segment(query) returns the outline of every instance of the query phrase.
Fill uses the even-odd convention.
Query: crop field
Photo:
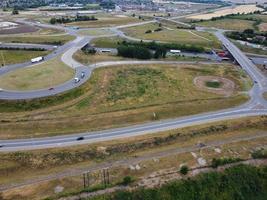
[[[187,44],[198,45],[206,47],[220,48],[220,43],[214,35],[210,33],[193,31],[193,30],[176,29],[164,28],[163,26],[163,30],[155,32],[154,30],[160,28],[158,24],[154,23],[150,23],[152,24],[148,24],[140,26],[135,27],[125,28],[122,30],[129,36],[141,39],[149,40],[153,40],[165,42],[173,42],[181,44]],[[149,30],[153,31],[152,32],[153,33],[147,33],[145,32]]]
[[[227,8],[210,13],[197,15],[191,16],[187,18],[191,19],[198,20],[204,19],[202,20],[208,20],[214,17],[218,17],[227,15],[231,14],[244,13],[244,14],[249,13],[260,10],[260,11],[264,9],[259,8],[255,5],[240,5],[235,7]]]
[[[50,195],[55,196],[54,190],[56,186],[60,185],[64,187],[64,192],[59,195],[65,195],[69,192],[80,192],[83,186],[82,181],[82,170],[86,170],[106,162],[110,162],[110,168],[111,182],[115,184],[121,181],[124,176],[129,175],[135,178],[137,185],[141,178],[145,178],[155,172],[164,172],[177,169],[180,165],[185,163],[190,167],[197,166],[198,162],[191,152],[204,159],[210,164],[212,158],[227,157],[236,157],[244,159],[248,159],[251,153],[255,148],[255,143],[259,147],[264,147],[267,141],[266,138],[255,139],[250,141],[234,142],[230,144],[212,146],[208,148],[200,150],[189,150],[193,147],[200,141],[206,144],[215,141],[223,141],[230,138],[233,142],[236,138],[251,136],[266,132],[264,125],[266,122],[266,117],[256,117],[252,118],[245,118],[225,121],[190,127],[152,134],[124,139],[85,145],[74,146],[70,148],[62,148],[10,153],[1,153],[0,161],[0,173],[1,177],[0,184],[17,183],[22,181],[33,180],[44,177],[48,174],[56,179],[40,183],[30,184],[29,186],[13,189],[3,192],[3,196],[8,200],[19,200],[27,197],[29,199],[42,199]],[[134,158],[139,158],[138,164],[142,167],[139,171],[135,170],[130,170],[128,166],[132,164]],[[58,173],[66,172],[67,175],[69,169],[73,172],[77,171],[76,176],[61,178],[56,178]],[[93,177],[97,177],[98,170],[91,170],[92,184],[99,184]],[[170,153],[174,148],[178,150],[183,148],[188,149],[187,152],[178,152]],[[117,166],[113,164],[118,160],[124,160],[125,165]],[[160,153],[165,157],[156,157]],[[220,153],[216,152],[215,149],[220,149]],[[127,160],[123,159],[127,156]]]
[[[130,23],[134,23],[141,22],[138,18],[125,16],[124,15],[118,16],[120,15],[106,15],[100,14],[102,15],[95,15],[95,17],[99,20],[93,21],[86,21],[74,22],[66,24],[66,25],[71,26],[76,26],[84,28],[90,28],[107,27],[116,26],[130,24]]]
[[[247,101],[248,97],[239,93],[247,89],[246,85],[250,82],[249,78],[245,76],[243,72],[230,65],[223,64],[219,65],[205,64],[192,65],[186,64],[178,65],[117,66],[105,68],[100,68],[95,70],[90,80],[80,88],[75,89],[64,94],[44,99],[21,102],[0,102],[0,111],[3,117],[0,123],[0,138],[13,138],[30,137],[34,134],[36,137],[94,130],[103,129],[169,118],[199,113],[231,107]],[[226,96],[202,90],[195,86],[193,79],[197,76],[208,75],[220,76],[231,79],[235,84],[235,90],[231,96]],[[40,120],[37,121],[29,117],[31,113],[35,113],[34,116]],[[11,83],[7,86],[14,84],[10,75],[6,78]],[[5,84],[2,77],[0,87]],[[47,81],[52,77],[48,76]],[[16,115],[11,113],[16,111]],[[28,84],[28,88],[32,86]]]
[[[226,18],[228,19],[219,19],[215,21],[206,21],[195,23],[198,25],[208,27],[213,27],[228,30],[233,30],[242,31],[246,29],[253,29],[253,25],[254,21],[245,20],[237,19],[230,19]]]
[[[48,55],[49,51],[40,51],[16,50],[0,50],[0,66],[8,65],[13,64],[21,63],[25,62],[30,61],[30,59],[40,56]]]
[[[70,78],[74,76],[74,71],[69,67],[64,64],[58,59],[54,59],[46,62],[34,65],[30,67],[19,69],[0,76],[0,88],[12,90],[29,90],[46,88],[54,86],[69,80]]]

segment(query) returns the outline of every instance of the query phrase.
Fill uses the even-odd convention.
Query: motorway
[[[103,141],[151,133],[200,124],[229,119],[251,116],[267,115],[267,101],[262,97],[263,92],[267,91],[267,80],[250,60],[233,44],[224,36],[222,31],[218,30],[215,34],[217,36],[239,64],[249,75],[253,79],[255,84],[249,93],[251,98],[250,101],[243,105],[234,108],[179,118],[154,122],[127,127],[93,132],[76,133],[76,134],[58,136],[41,138],[22,139],[14,140],[0,140],[0,151],[10,151],[27,150],[49,148],[75,145],[80,144],[91,143],[99,141]],[[72,67],[76,70],[76,76],[79,76],[82,70],[86,72],[86,76],[79,84],[75,84],[72,80],[59,86],[56,86],[54,90],[50,91],[46,89],[42,90],[26,92],[8,91],[4,91],[0,93],[0,99],[23,99],[54,95],[80,85],[89,79],[93,69],[97,67],[110,66],[121,64],[135,64],[158,63],[181,63],[179,62],[151,61],[121,61],[97,63],[87,67],[72,59],[73,53],[89,42],[92,37],[81,37],[76,37],[76,40],[70,43],[68,47],[63,47],[62,51],[66,48],[61,57],[62,61]],[[84,138],[82,140],[78,140],[79,136]]]

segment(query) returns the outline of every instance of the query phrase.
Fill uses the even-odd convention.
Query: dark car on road
[[[75,140],[79,141],[84,140],[84,137],[82,136],[80,137],[79,137]]]

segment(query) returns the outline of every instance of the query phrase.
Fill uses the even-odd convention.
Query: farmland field
[[[230,19],[226,18],[228,19],[219,19],[215,21],[208,21],[198,22],[195,24],[202,26],[209,27],[213,27],[221,29],[229,30],[233,30],[242,31],[246,29],[253,29],[253,25],[254,21],[243,20],[237,19]]]
[[[208,20],[214,17],[218,17],[227,15],[231,14],[244,13],[250,13],[259,10],[264,10],[255,6],[257,5],[241,5],[231,8],[227,8],[213,12],[214,13],[210,13],[204,14],[196,15],[188,17],[190,19],[199,20],[203,19],[204,20]]]

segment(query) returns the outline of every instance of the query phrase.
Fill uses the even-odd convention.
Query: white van
[[[75,79],[74,77],[74,82],[77,83],[81,80],[77,77]]]

